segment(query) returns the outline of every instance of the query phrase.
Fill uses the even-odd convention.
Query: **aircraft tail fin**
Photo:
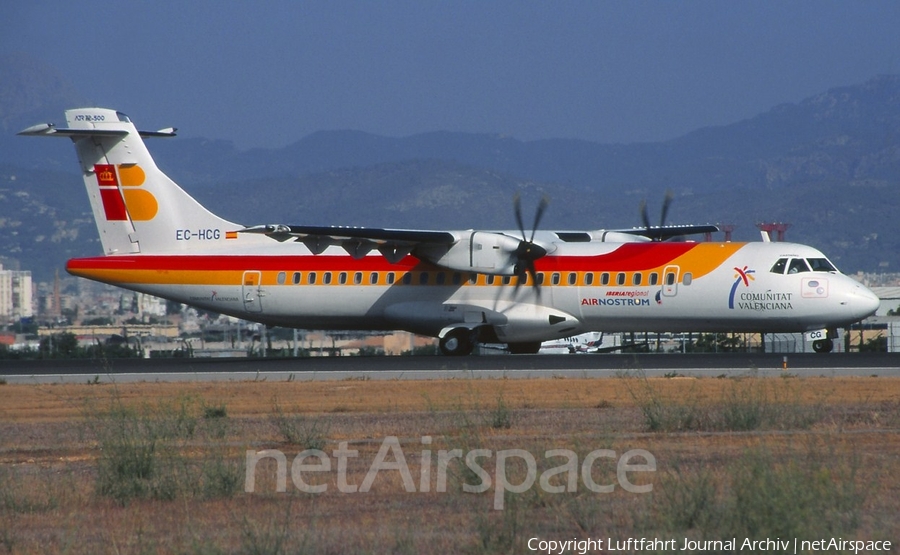
[[[176,135],[173,128],[149,132],[138,130],[126,115],[114,110],[99,108],[80,108],[66,111],[67,128],[58,128],[51,124],[37,125],[21,131],[20,135],[70,137],[74,143],[105,255],[180,253],[207,250],[221,241],[236,237],[235,231],[243,227],[216,216],[189,195],[158,168],[143,142],[143,137],[163,137]]]

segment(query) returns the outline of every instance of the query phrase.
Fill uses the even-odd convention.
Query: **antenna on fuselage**
[[[771,234],[772,230],[776,232],[776,242],[785,242],[785,231],[790,228],[793,224],[780,222],[774,222],[772,223],[756,223],[757,227],[760,231],[764,242],[771,242],[772,238]]]

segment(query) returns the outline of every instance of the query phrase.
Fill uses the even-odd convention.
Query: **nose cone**
[[[870,290],[864,286],[857,283],[849,292],[844,303],[851,312],[854,320],[860,320],[875,314],[880,305],[880,299]]]

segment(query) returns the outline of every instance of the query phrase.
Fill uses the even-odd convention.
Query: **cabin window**
[[[494,283],[494,277],[493,275],[489,275],[486,277],[486,281],[487,285],[493,285]]]
[[[812,258],[807,260],[808,264],[812,269],[812,271],[821,272],[837,272],[837,270],[827,259],[823,258]]]
[[[772,267],[770,271],[772,273],[780,274],[784,274],[787,263],[787,258],[779,258],[776,262]]]
[[[429,281],[429,274],[426,272],[421,272],[419,276],[419,284],[422,285],[427,285]]]
[[[545,280],[545,276],[544,273],[536,273],[536,284],[539,286],[543,285]]]
[[[808,266],[804,259],[792,259],[788,267],[788,273],[791,274],[801,273],[810,271]]]
[[[378,281],[378,273],[376,272],[371,272],[369,278],[369,283],[372,285],[377,285]]]
[[[387,283],[390,285],[394,284],[395,280],[395,273],[390,271],[387,275]]]
[[[312,285],[316,283],[317,279],[317,275],[316,272],[309,272],[308,277],[308,284]]]
[[[655,272],[651,272],[649,276],[649,285],[653,286],[658,285],[659,279],[659,274]]]
[[[602,286],[608,286],[610,282],[610,274],[605,272],[601,274],[600,282]]]
[[[684,274],[683,273],[682,282],[685,286],[690,286],[692,282],[692,273],[689,272]]]
[[[637,286],[641,285],[642,281],[642,274],[637,272],[633,274],[632,283],[633,285]]]
[[[571,272],[570,272],[567,277],[567,284],[571,286],[576,284],[577,278],[577,273]]]
[[[509,276],[504,276],[502,279],[502,284],[505,285],[509,285],[511,281],[511,277]]]
[[[560,281],[560,274],[558,273],[553,273],[551,276],[551,284],[554,285],[559,285]]]
[[[328,285],[332,283],[332,273],[330,272],[325,272],[323,276],[323,284]]]
[[[339,275],[338,280],[339,284],[343,285],[347,283],[347,280],[348,276],[346,272],[340,272]]]
[[[301,283],[302,275],[300,272],[294,272],[292,277],[292,281],[294,285],[300,284]]]
[[[455,285],[460,285],[462,281],[462,276],[460,272],[454,272],[452,275],[452,284]]]
[[[591,272],[587,272],[585,275],[585,285],[589,286],[593,284],[594,278],[594,274]]]
[[[469,274],[468,277],[468,283],[472,285],[476,284],[477,282],[477,274]]]
[[[361,284],[363,279],[363,275],[362,272],[357,272],[354,274],[354,278],[353,283],[357,285]]]
[[[282,271],[277,274],[277,281],[278,285],[284,285],[286,281],[286,272]]]
[[[403,275],[402,280],[401,280],[404,285],[410,285],[412,282],[412,275],[409,271]]]
[[[618,273],[616,277],[616,284],[622,286],[620,285],[624,285],[626,281],[626,277],[625,273]]]
[[[665,276],[665,281],[666,285],[674,285],[676,281],[676,274],[673,272],[668,272]]]

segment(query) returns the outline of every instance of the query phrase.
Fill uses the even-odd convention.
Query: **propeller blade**
[[[649,219],[647,204],[646,200],[642,200],[640,204],[640,212],[642,221],[644,228],[649,230],[651,226]]]
[[[667,190],[666,193],[661,213],[660,223],[660,227],[664,226],[669,209],[674,197],[674,196],[671,190]]]
[[[518,294],[521,287],[528,284],[528,278],[531,277],[531,286],[535,291],[538,298],[540,300],[541,292],[541,287],[538,278],[535,265],[533,261],[528,261],[524,269],[516,268],[516,283],[514,287],[513,298],[518,297]]]
[[[540,300],[541,292],[541,286],[538,279],[534,262],[530,261],[528,264],[528,273],[532,279],[533,287],[535,290],[537,296]]]
[[[533,242],[536,231],[538,228],[541,220],[545,211],[549,204],[549,199],[545,196],[543,196],[537,208],[533,225],[531,237],[528,241]],[[524,238],[524,230],[523,232],[523,240]]]
[[[521,195],[517,193],[514,197],[514,213],[518,227],[522,237],[513,254],[515,258],[514,272],[517,279],[513,295],[516,296],[521,286],[526,284],[529,274],[532,278],[532,285],[537,291],[538,297],[541,293],[535,266],[535,261],[547,255],[547,250],[534,242],[534,237],[549,204],[548,196],[543,196],[536,209],[530,239],[526,235],[522,214],[521,201]]]
[[[659,226],[660,228],[665,226],[665,224],[669,210],[674,199],[674,195],[671,190],[667,190],[664,199],[661,211]],[[650,231],[653,227],[650,222],[646,198],[640,202],[640,211],[643,228],[647,231],[647,235],[650,236]],[[657,236],[656,241],[661,240]]]
[[[516,193],[514,200],[514,212],[517,224],[522,237],[523,241],[525,240],[525,233],[522,215],[521,210],[521,197],[519,193]]]

